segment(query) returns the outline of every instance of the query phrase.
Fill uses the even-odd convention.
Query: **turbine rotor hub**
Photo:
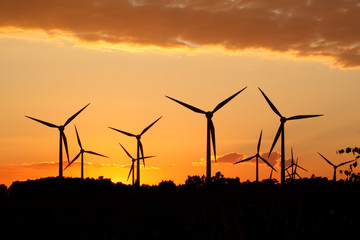
[[[281,123],[285,123],[287,120],[287,118],[283,117],[281,117],[280,120]]]
[[[60,125],[62,126],[59,126],[59,130],[62,131],[64,131],[64,126]]]
[[[206,113],[206,117],[208,118],[212,118],[213,116],[213,112],[209,111],[207,112]]]
[[[136,135],[136,139],[139,140],[140,140],[141,136],[142,135]]]

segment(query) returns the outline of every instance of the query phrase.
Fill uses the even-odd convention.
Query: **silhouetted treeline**
[[[325,178],[316,177],[297,180],[282,185],[273,180],[265,180],[261,183],[247,181],[241,183],[239,179],[226,178],[219,172],[213,177],[211,182],[206,182],[205,177],[189,176],[185,184],[175,185],[173,181],[163,181],[156,186],[143,185],[139,188],[119,183],[113,183],[107,178],[89,179],[65,178],[60,181],[56,178],[48,178],[31,181],[15,182],[8,189],[2,186],[0,191],[9,193],[10,200],[0,203],[0,213],[1,239],[136,239],[167,239],[303,239],[352,239],[358,237],[360,209],[357,205],[357,194],[360,189],[360,184],[344,181],[332,182]]]
[[[277,184],[275,180],[265,180],[261,183],[249,182],[242,182],[238,179],[225,178],[221,173],[217,173],[210,182],[206,182],[205,177],[189,176],[184,185],[175,185],[173,181],[163,181],[156,186],[142,185],[141,189],[120,183],[113,183],[107,178],[89,179],[65,178],[60,181],[56,178],[48,178],[31,181],[15,182],[8,189],[4,186],[0,187],[1,191],[9,193],[9,199],[0,204],[0,239],[115,239],[155,239],[159,240],[166,239],[288,239],[351,239],[358,237],[360,209],[357,205],[357,194],[360,189],[360,184],[344,181],[332,182],[325,178],[316,177],[296,180],[283,185]]]
[[[91,178],[82,179],[78,178],[64,178],[60,179],[56,177],[41,178],[36,180],[16,181],[8,188],[4,185],[0,185],[0,200],[8,199],[25,199],[48,198],[67,196],[82,196],[112,194],[127,192],[142,191],[181,191],[202,189],[225,188],[237,188],[242,189],[251,188],[255,186],[262,186],[265,188],[282,188],[277,184],[279,180],[273,179],[265,179],[259,183],[247,181],[241,183],[239,178],[225,178],[219,171],[211,178],[211,182],[207,182],[205,176],[188,176],[184,184],[177,185],[171,180],[164,180],[157,185],[148,185],[144,184],[139,188],[135,186],[124,184],[120,182],[114,183],[109,179],[101,177],[97,179]],[[289,178],[286,180],[287,184],[296,185],[306,187],[313,185],[322,185],[326,188],[338,186],[346,187],[348,185],[356,185],[357,182],[340,180],[335,183],[325,178],[312,176],[312,178],[305,178],[294,180]]]

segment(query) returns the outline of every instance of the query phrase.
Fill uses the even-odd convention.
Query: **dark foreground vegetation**
[[[144,186],[137,188],[119,183],[113,183],[108,179],[89,179],[65,178],[60,181],[56,177],[23,182],[14,182],[8,189],[4,186],[0,186],[0,239],[112,239],[195,239],[199,240],[204,239],[358,239],[359,235],[358,231],[360,211],[358,198],[360,183],[341,181],[335,183],[323,178],[300,179],[280,185],[269,179],[261,183],[240,183],[239,179],[228,179],[218,173],[210,184],[206,184],[203,178],[196,176],[189,177],[184,185],[177,186],[171,181],[163,181],[157,186]]]

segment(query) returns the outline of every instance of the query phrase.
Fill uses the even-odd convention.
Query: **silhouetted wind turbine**
[[[67,156],[68,161],[69,163],[69,158],[67,142],[66,135],[65,137],[64,131],[65,127],[81,112],[87,107],[90,103],[89,103],[72,116],[62,125],[58,126],[51,123],[46,122],[32,117],[26,116],[24,116],[33,120],[43,124],[49,127],[55,128],[59,128],[58,129],[60,133],[59,148],[59,178],[62,178],[63,176],[63,172],[62,153],[62,143],[64,143],[65,148]]]
[[[211,140],[213,144],[213,148],[215,159],[216,161],[216,155],[215,136],[215,132],[214,125],[212,121],[213,114],[221,108],[241,92],[247,88],[248,87],[245,87],[220,103],[212,110],[214,111],[209,111],[207,112],[175,99],[168,96],[165,96],[168,98],[176,102],[197,113],[200,113],[205,115],[207,119],[207,146],[206,161],[207,159],[206,166],[206,177],[207,181],[211,180],[211,151],[210,147],[211,143],[210,144]]]
[[[134,170],[134,165],[135,163],[138,159],[133,158],[125,148],[119,143],[120,145],[128,156],[132,159],[132,163],[129,174],[127,180],[127,182],[132,172],[132,185],[136,184],[135,183],[135,179],[134,181],[135,177]],[[145,159],[154,157],[156,156],[147,156],[143,157],[143,159]],[[145,165],[144,166],[145,168]]]
[[[248,161],[254,158],[256,158],[256,182],[258,182],[258,158],[259,158],[263,161],[274,170],[277,172],[271,164],[266,160],[262,157],[261,157],[259,153],[260,149],[262,134],[262,129],[261,131],[258,142],[257,149],[257,153],[253,156],[250,157],[239,161],[234,163],[234,164],[238,164],[239,163]]]
[[[322,114],[318,115],[297,115],[287,118],[281,115],[280,113],[269,99],[261,89],[259,87],[259,89],[271,108],[280,118],[280,123],[281,121],[279,128],[275,137],[273,143],[269,152],[269,157],[280,136],[281,133],[281,183],[285,183],[285,140],[284,125],[286,121],[291,120],[310,118],[316,117],[323,116]]]
[[[67,168],[81,156],[81,179],[84,179],[84,169],[83,162],[84,164],[83,157],[84,153],[86,153],[99,156],[108,158],[107,156],[97,153],[96,153],[92,151],[88,151],[83,149],[80,139],[76,126],[75,127],[75,128],[78,144],[80,148],[80,151],[70,163],[66,166],[64,170]]]
[[[144,129],[141,133],[137,135],[130,133],[117,129],[110,127],[109,128],[124,134],[128,136],[135,137],[137,140],[137,160],[136,158],[137,164],[137,178],[136,185],[139,186],[140,186],[140,159],[144,160],[143,161],[144,167],[145,165],[144,156],[142,143],[141,142],[141,136],[159,120],[162,118],[160,117]],[[141,153],[141,158],[140,155],[140,151]]]
[[[356,159],[344,162],[337,165],[335,165],[332,163],[326,158],[321,154],[318,152],[319,155],[328,163],[333,166],[334,170],[333,179],[333,181],[336,181],[336,169],[341,166],[347,164],[356,160]]]
[[[287,177],[290,177],[291,179],[295,179],[295,175],[299,177],[300,179],[301,177],[297,172],[297,167],[298,167],[303,170],[306,171],[307,171],[307,170],[298,165],[298,157],[295,163],[294,161],[293,152],[293,148],[291,148],[291,165],[290,165],[285,169],[288,173]],[[291,173],[289,173],[288,169],[291,168]]]

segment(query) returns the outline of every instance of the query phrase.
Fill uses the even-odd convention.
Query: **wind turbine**
[[[284,126],[286,121],[291,120],[310,118],[316,117],[323,116],[322,114],[318,115],[297,115],[287,118],[281,115],[280,113],[269,99],[261,89],[259,88],[260,91],[268,103],[271,108],[280,118],[280,125],[276,135],[274,139],[273,143],[269,152],[269,157],[272,152],[273,149],[277,142],[280,135],[281,133],[281,184],[285,183],[285,139]]]
[[[132,163],[129,174],[127,180],[127,182],[132,172],[132,184],[133,186],[135,182],[134,178],[135,179],[134,165],[135,163],[138,159],[133,158],[125,148],[119,143],[120,145],[128,156],[132,159]],[[156,156],[146,156],[144,157],[143,158],[143,159],[155,157]],[[145,168],[145,165],[144,166]]]
[[[335,165],[332,163],[326,158],[318,152],[319,155],[328,163],[333,166],[334,170],[333,179],[333,181],[336,181],[336,169],[341,166],[347,164],[356,160],[356,159],[344,162],[337,165]]]
[[[139,186],[140,186],[140,159],[144,160],[143,161],[144,167],[145,165],[143,149],[143,146],[141,142],[141,136],[153,126],[157,121],[161,119],[161,117],[160,117],[144,129],[141,133],[137,135],[120,130],[115,128],[109,127],[109,128],[124,134],[131,137],[135,137],[137,140],[137,159],[136,157],[137,165],[137,178],[136,185]],[[140,154],[141,152],[141,156],[140,158]]]
[[[64,130],[66,126],[67,125],[90,104],[91,103],[88,104],[73,115],[62,125],[57,126],[57,125],[40,120],[32,117],[26,116],[24,116],[33,120],[43,124],[49,127],[56,128],[58,129],[60,134],[59,147],[59,178],[62,178],[63,176],[63,171],[62,152],[62,143],[64,143],[65,148],[67,156],[68,161],[69,163],[69,157],[68,150],[67,141],[66,137],[64,133]]]
[[[84,150],[82,146],[78,132],[76,127],[75,125],[75,129],[77,137],[78,144],[80,148],[80,151],[70,163],[66,166],[64,170],[67,168],[81,156],[81,179],[84,179],[84,169],[83,162],[84,164],[83,157],[84,153],[86,153],[99,156],[108,158],[107,156],[91,151]]]
[[[294,180],[297,175],[300,179],[301,177],[297,172],[297,167],[298,167],[303,170],[306,171],[307,171],[307,170],[298,165],[298,157],[295,163],[294,161],[293,152],[293,148],[291,148],[291,165],[288,166],[285,170],[286,170],[288,174],[287,177],[289,177]],[[291,168],[291,173],[289,173],[288,169]]]
[[[271,170],[269,179],[272,180],[272,176],[273,172],[274,169],[272,168]]]
[[[271,164],[266,160],[262,157],[261,157],[259,153],[260,149],[262,134],[262,129],[261,131],[258,142],[257,149],[257,153],[255,155],[245,159],[239,161],[234,163],[234,164],[238,164],[239,163],[248,161],[254,158],[256,158],[256,182],[258,182],[258,160],[259,158],[263,161],[274,170],[277,172]]]
[[[237,92],[217,105],[213,110],[214,111],[209,111],[207,112],[175,99],[168,96],[165,96],[168,98],[176,102],[197,113],[200,113],[205,115],[207,119],[207,139],[206,166],[206,177],[207,181],[211,181],[211,145],[210,147],[211,143],[210,144],[211,140],[213,144],[213,148],[215,159],[216,161],[216,156],[215,135],[215,130],[214,125],[212,121],[213,114],[221,108],[241,92],[247,88],[248,87],[246,87],[241,90]]]

